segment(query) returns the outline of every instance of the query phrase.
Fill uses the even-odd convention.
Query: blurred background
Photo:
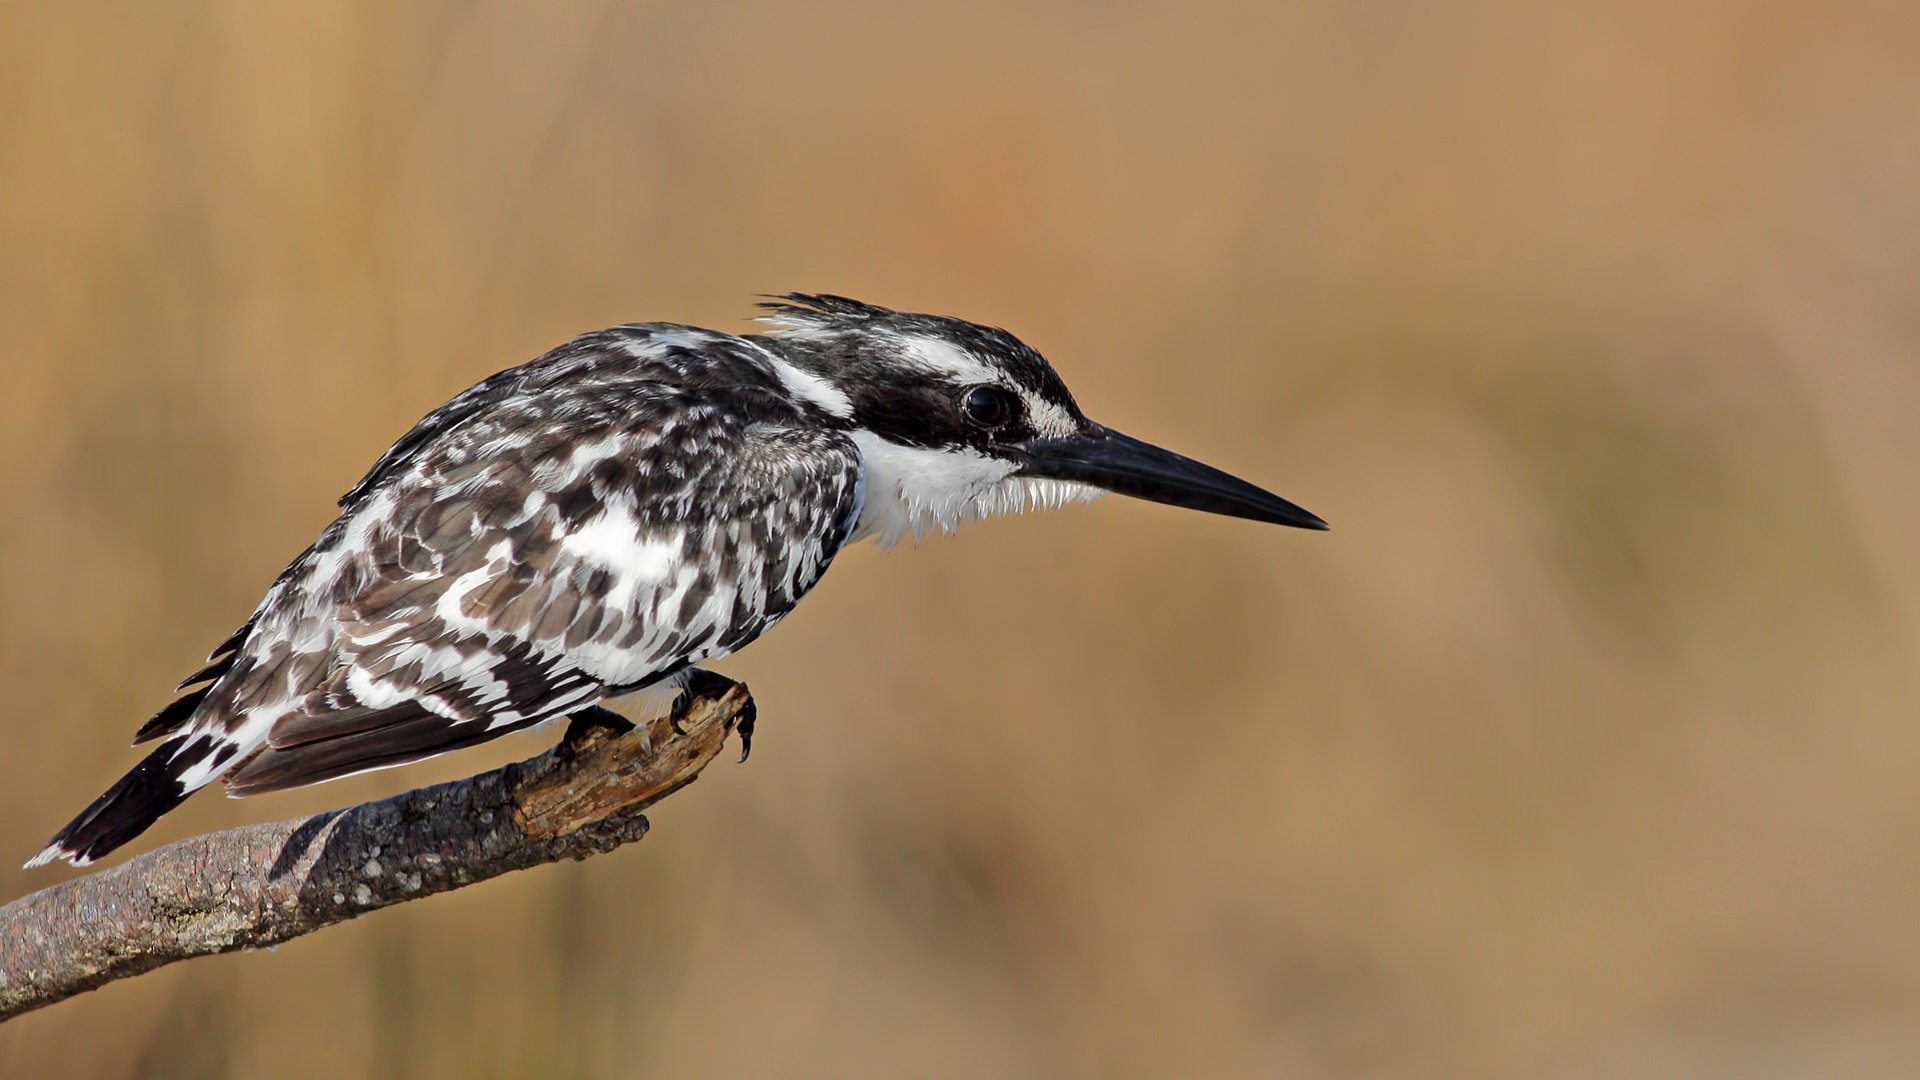
[[[0,1027],[0,1073],[10,1077],[1908,1077],[1920,1072],[1920,134],[1920,14],[1908,3],[1548,3],[470,3],[7,3],[0,16],[0,900],[62,878],[15,867],[135,759],[129,735],[331,517],[332,502],[411,421],[471,382],[589,329],[646,319],[745,331],[753,293],[815,289],[1007,326],[1049,355],[1095,418],[1250,477],[1330,519],[1332,534],[1302,534],[1123,500],[968,529],[915,550],[852,549],[795,617],[721,670],[752,683],[763,717],[756,754],[660,805],[644,844],[384,912],[265,953],[201,960],[121,983]],[[540,740],[512,739],[447,760],[243,803],[202,795],[134,846],[361,801],[537,753]]]

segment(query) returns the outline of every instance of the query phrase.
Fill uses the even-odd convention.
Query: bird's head
[[[934,525],[950,531],[964,520],[1097,497],[1109,491],[1202,511],[1309,529],[1327,529],[1320,517],[1227,473],[1104,427],[1085,416],[1060,378],[1038,352],[1003,330],[938,316],[902,313],[837,296],[790,294],[762,305],[774,330],[766,344],[782,361],[782,375],[792,391],[849,424],[867,467],[868,489],[856,538],[870,535],[889,545],[911,530],[917,538]]]

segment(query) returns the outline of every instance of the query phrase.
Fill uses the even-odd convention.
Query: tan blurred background
[[[332,500],[416,417],[474,380],[593,327],[660,318],[741,331],[753,292],[816,289],[1008,326],[1050,355],[1093,416],[1265,483],[1334,522],[1315,536],[1125,501],[976,527],[913,551],[852,550],[794,619],[722,669],[752,682],[765,717],[756,755],[663,804],[641,846],[432,899],[262,953],[183,964],[0,1026],[5,1077],[1908,1077],[1920,1072],[1920,80],[1920,17],[1911,3],[706,4],[474,3],[12,3],[0,13],[0,900],[60,879],[13,868],[135,758],[128,736],[330,517]],[[511,740],[452,760],[241,803],[202,795],[135,846],[346,804],[536,752]]]

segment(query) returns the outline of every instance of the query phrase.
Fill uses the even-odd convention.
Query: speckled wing
[[[274,586],[221,677],[186,726],[223,744],[205,758],[206,781],[232,759],[224,780],[234,795],[291,787],[427,757],[532,725],[653,682],[745,645],[785,615],[821,576],[858,517],[859,455],[846,435],[805,425],[783,404],[771,371],[739,338],[700,342],[703,368],[674,368],[657,335],[630,328],[619,361],[560,378],[520,368],[481,384],[426,419],[344,501],[348,510]],[[740,369],[712,372],[716,357]]]

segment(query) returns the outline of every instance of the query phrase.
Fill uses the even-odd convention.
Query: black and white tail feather
[[[635,324],[587,334],[532,362],[485,379],[421,420],[340,500],[341,514],[274,582],[251,617],[135,736],[160,745],[55,836],[28,866],[64,859],[85,866],[127,843],[198,789],[218,779],[234,797],[286,789],[422,759],[581,713],[610,698],[692,677],[698,664],[736,651],[782,619],[815,584],[844,544],[869,537],[884,545],[984,516],[1093,498],[1107,490],[1261,520],[1324,528],[1315,517],[1247,483],[1090,423],[1041,356],[1006,332],[940,317],[899,313],[838,297],[792,294],[768,304],[772,335],[733,336],[676,324]]]

